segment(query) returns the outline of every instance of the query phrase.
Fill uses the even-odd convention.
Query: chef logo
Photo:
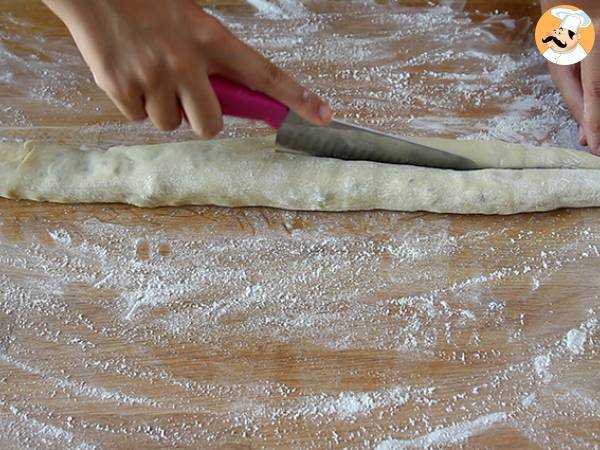
[[[590,53],[594,44],[595,36],[594,26],[591,19],[586,12],[576,7],[566,5],[562,5],[551,9],[544,14],[538,23],[536,30],[536,43],[540,51],[547,60],[557,65],[570,65],[579,63]]]

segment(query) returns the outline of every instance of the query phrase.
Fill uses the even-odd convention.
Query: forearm
[[[51,11],[64,21],[68,17],[83,10],[85,8],[90,6],[93,2],[88,1],[84,0],[41,0]]]
[[[41,0],[65,25],[75,39],[79,33],[80,35],[81,29],[85,28],[94,29],[98,24],[94,22],[102,19],[102,15],[99,10],[105,2],[94,0]]]

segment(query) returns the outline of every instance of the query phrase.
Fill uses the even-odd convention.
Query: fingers
[[[223,53],[222,60],[222,74],[242,84],[265,93],[284,104],[306,120],[317,125],[327,124],[332,119],[332,112],[328,104],[315,95],[304,88],[285,72],[254,50],[236,39],[233,38],[228,51]]]
[[[94,78],[97,84],[109,97],[118,108],[129,120],[135,121],[144,120],[147,116],[146,111],[144,106],[143,91],[138,85],[130,82],[120,81],[110,76],[104,74],[98,75],[94,72]]]
[[[142,95],[137,95],[130,98],[119,98],[113,97],[109,95],[114,104],[116,105],[123,115],[127,117],[131,121],[139,121],[144,120],[147,116],[146,111],[144,107],[144,101]]]
[[[241,42],[215,19],[203,13],[198,7],[190,13],[190,30],[195,30],[194,34],[186,32],[185,39],[173,39],[172,35],[152,37],[154,45],[143,46],[147,51],[133,53],[133,59],[122,61],[120,65],[108,63],[109,59],[102,59],[92,71],[99,74],[97,81],[123,113],[131,120],[139,120],[148,116],[159,130],[167,131],[176,129],[184,116],[196,134],[205,138],[212,138],[223,128],[223,119],[219,103],[208,78],[209,74],[220,74],[266,94],[281,102],[305,119],[317,125],[326,124],[331,120],[332,112],[327,104],[316,95],[306,90],[290,76],[253,49]]]
[[[570,112],[580,126],[583,122],[584,101],[580,70],[580,65],[566,66],[561,66],[550,63],[549,65],[552,78],[559,90]]]
[[[569,66],[561,66],[550,63],[550,70],[553,80],[561,93],[566,104],[573,117],[576,121],[578,125],[579,143],[583,146],[587,146],[587,139],[583,125],[584,115],[584,104],[583,89],[581,79],[581,68],[580,64]]]
[[[124,115],[131,120],[143,120],[148,116],[157,128],[164,131],[172,131],[180,125],[183,116],[188,120],[195,133],[202,138],[211,138],[217,135],[223,127],[222,116],[218,100],[213,91],[205,71],[198,73],[194,71],[195,77],[180,75],[180,79],[188,80],[177,90],[156,84],[147,87],[143,90],[132,84],[125,88],[128,83],[118,83],[114,78],[104,77],[98,83]]]
[[[180,125],[182,117],[178,100],[174,90],[164,88],[151,91],[147,93],[145,108],[148,115],[156,127],[163,131],[171,131],[176,129]]]
[[[592,153],[600,156],[600,46],[596,45],[590,54],[583,60],[581,64],[584,104],[583,125],[588,144]]]
[[[184,113],[191,127],[196,134],[202,138],[207,139],[215,137],[223,128],[223,123],[222,114],[218,100],[215,95],[210,84],[208,77],[204,73],[204,76],[200,76],[192,82],[188,83],[180,88],[179,92],[179,96]]]

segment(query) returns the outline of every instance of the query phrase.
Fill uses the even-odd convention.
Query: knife
[[[445,169],[466,170],[479,169],[478,165],[472,160],[402,138],[380,132],[350,123],[334,120],[330,124],[323,126],[314,125],[304,120],[280,102],[260,92],[251,89],[219,76],[211,76],[210,81],[224,115],[257,120],[261,121],[278,130],[276,140],[277,144],[286,148],[319,157],[328,157],[346,160],[360,160],[387,163],[412,165]]]

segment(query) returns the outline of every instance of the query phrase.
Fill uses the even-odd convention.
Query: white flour
[[[345,421],[351,423],[362,417],[371,415],[377,410],[394,411],[410,402],[425,403],[431,402],[430,398],[433,391],[432,387],[415,390],[409,386],[371,392],[342,392],[337,395],[331,395],[323,394],[315,396],[305,396],[298,402],[288,402],[284,408],[274,408],[263,405],[250,404],[242,409],[238,407],[232,412],[236,414],[245,413],[255,418],[260,417],[272,418],[287,417],[291,418],[316,421],[321,424],[336,421]]]
[[[577,355],[583,354],[585,350],[584,345],[587,337],[585,332],[577,329],[573,329],[568,332],[566,339],[566,344],[569,350],[573,353]]]
[[[271,19],[279,19],[302,18],[308,16],[309,13],[300,0],[248,0],[248,3],[254,7],[259,15]]]
[[[536,375],[546,383],[550,382],[552,380],[551,365],[551,354],[550,353],[538,356],[534,358],[534,367]]]
[[[568,213],[558,213],[548,239],[547,221],[502,218],[496,223],[470,217],[467,229],[457,230],[447,217],[376,213],[316,216],[283,211],[186,208],[151,211],[103,206],[102,221],[66,206],[70,225],[45,220],[33,214],[18,221],[0,214],[0,341],[0,435],[15,447],[74,448],[87,449],[144,442],[149,447],[207,447],[230,443],[266,445],[274,439],[291,448],[394,448],[459,445],[501,423],[540,446],[592,448],[600,437],[591,426],[574,436],[565,431],[568,416],[594,420],[600,401],[592,380],[580,380],[578,366],[598,356],[598,297],[577,293],[556,305],[545,300],[550,283],[570,278],[578,264],[598,265],[600,237],[588,224],[571,222]],[[247,8],[211,10],[237,34],[333,102],[341,117],[397,133],[501,139],[571,146],[568,114],[529,38],[533,23],[501,13],[464,13],[464,1],[446,1],[431,7],[409,7],[393,2],[250,1]],[[108,106],[83,99],[100,97],[70,40],[31,36],[29,21],[2,11],[0,23],[0,86],[14,104],[0,106],[0,132],[2,139],[36,138],[85,144],[88,149],[116,143],[140,143],[190,139],[189,129],[163,134],[146,124],[96,123]],[[239,136],[268,132],[249,122],[228,119],[226,134]],[[547,311],[548,335],[537,336],[530,307]],[[272,361],[286,361],[286,379],[270,379],[266,374]],[[86,413],[91,401],[105,411],[125,412],[114,421]],[[258,342],[266,343],[263,359],[249,358]],[[214,376],[197,377],[196,364],[204,364]],[[469,374],[459,380],[444,375],[465,368]],[[363,354],[389,358],[384,368]],[[359,362],[351,370],[342,364],[349,354]],[[576,312],[577,322],[563,323],[566,311]],[[63,406],[65,411],[47,407],[42,398]],[[53,358],[52,348],[66,349],[65,356]],[[83,116],[91,125],[72,130]],[[429,377],[415,377],[414,364]],[[38,111],[52,111],[51,120]],[[176,217],[187,216],[185,227]],[[589,289],[600,289],[591,279]]]
[[[578,328],[571,329],[567,334],[565,338],[565,344],[570,352],[576,355],[581,355],[585,353],[586,349],[586,343],[589,339],[599,327],[600,323],[596,317],[592,317],[587,320]]]
[[[0,423],[0,430],[7,434],[13,431],[10,425],[17,427],[24,427],[32,433],[36,438],[29,440],[28,445],[35,446],[43,445],[47,448],[53,448],[57,446],[67,445],[74,450],[94,450],[100,448],[95,445],[90,444],[77,438],[74,434],[64,429],[41,422],[29,416],[11,404],[8,409],[14,417],[9,417]],[[5,402],[0,401],[0,406],[6,406]]]
[[[564,403],[550,403],[540,394],[553,386],[564,386],[580,345],[573,330],[592,336],[598,331],[597,299],[581,305],[587,318],[566,335],[550,336],[542,347],[527,345],[528,321],[525,313],[502,299],[503,285],[528,285],[532,276],[545,280],[559,275],[574,262],[597,260],[591,249],[600,238],[587,227],[558,228],[552,232],[556,245],[541,242],[531,254],[531,243],[542,230],[532,223],[516,235],[501,227],[482,227],[459,234],[450,231],[445,218],[416,219],[394,235],[392,222],[411,215],[372,213],[369,235],[362,237],[338,231],[352,224],[352,216],[323,215],[317,228],[296,228],[294,222],[311,215],[280,211],[265,212],[258,209],[239,213],[222,210],[218,229],[208,219],[202,227],[177,232],[104,222],[86,218],[77,227],[51,226],[47,228],[51,241],[6,243],[0,245],[0,290],[5,294],[0,313],[10,315],[14,326],[32,333],[32,340],[77,349],[78,358],[65,367],[61,361],[43,360],[29,363],[31,349],[21,339],[11,340],[9,350],[0,350],[0,363],[28,376],[43,377],[49,390],[75,404],[86,399],[120,407],[149,408],[158,412],[176,410],[202,416],[202,428],[191,420],[183,431],[164,421],[134,423],[120,428],[75,418],[69,432],[93,446],[104,433],[131,435],[140,433],[166,445],[189,445],[221,439],[212,429],[223,429],[259,440],[266,439],[265,427],[275,427],[285,440],[294,436],[293,423],[309,427],[336,423],[348,427],[366,417],[385,421],[379,428],[352,434],[337,432],[303,444],[313,448],[324,442],[342,445],[436,446],[461,442],[518,413],[520,417],[507,423],[541,446],[559,438],[566,446],[571,440],[557,433],[553,421],[577,402],[584,407],[600,400],[580,389],[564,395]],[[198,381],[152,365],[144,365],[123,355],[102,356],[104,339],[162,347],[173,341],[203,346],[216,354],[242,355],[253,341],[345,351],[365,350],[395,352],[400,357],[468,366],[483,365],[457,395],[447,398],[444,379],[421,380],[386,372],[377,375],[380,385],[367,392],[344,388],[326,392],[265,381],[249,384],[221,381]],[[111,295],[98,301],[102,320],[86,317],[71,308],[64,295],[80,284]],[[418,270],[434,261],[467,251],[475,252],[479,268],[471,266],[461,280],[450,271]],[[67,425],[35,410],[35,400],[23,393],[19,402],[0,399],[41,423],[64,429]],[[396,286],[409,293],[425,282],[435,288],[418,295],[378,295]],[[485,245],[491,239],[509,245],[511,258],[522,262],[506,265],[502,249]],[[163,395],[147,395],[137,387],[140,383],[162,386]],[[243,231],[223,232],[223,225],[243,218]],[[29,429],[20,422],[4,422],[10,435]],[[490,351],[481,346],[491,330],[497,338]],[[200,220],[210,209],[188,209]],[[439,421],[439,410],[452,415],[453,422]],[[590,343],[585,355],[597,355],[597,347]],[[506,364],[512,353],[524,363]],[[87,333],[58,332],[64,329],[82,329]],[[152,221],[151,212],[141,212]]]
[[[500,412],[480,417],[476,419],[447,427],[438,429],[426,435],[417,437],[409,440],[391,440],[384,441],[377,446],[377,450],[397,450],[413,448],[428,448],[435,445],[447,445],[460,443],[470,437],[487,429],[496,424],[507,420],[509,414]]]

